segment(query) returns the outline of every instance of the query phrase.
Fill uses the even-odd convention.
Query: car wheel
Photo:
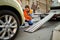
[[[19,20],[17,16],[16,17],[15,13],[9,10],[1,10],[0,13],[0,40],[13,40],[16,36],[17,32],[18,34],[19,24]]]

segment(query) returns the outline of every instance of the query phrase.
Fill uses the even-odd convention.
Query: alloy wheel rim
[[[0,39],[8,39],[12,37],[13,37],[17,30],[17,22],[13,16],[9,15],[5,15],[1,17],[0,18]]]

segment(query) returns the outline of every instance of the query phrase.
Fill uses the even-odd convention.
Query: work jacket
[[[24,14],[25,20],[30,21],[32,18],[26,10],[24,10]]]

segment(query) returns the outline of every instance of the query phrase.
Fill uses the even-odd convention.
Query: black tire
[[[6,15],[10,15],[14,17],[17,22],[17,30],[13,37],[8,39],[0,39],[1,40],[14,40],[17,35],[19,28],[20,24],[19,26],[19,19],[15,13],[9,10],[0,10],[0,17]]]
[[[40,19],[43,19],[45,17],[40,17]]]
[[[40,14],[40,19],[43,19],[44,17],[43,18]]]
[[[40,14],[40,19],[43,19],[45,17],[41,15]]]

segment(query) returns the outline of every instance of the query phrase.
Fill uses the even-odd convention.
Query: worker
[[[24,11],[24,13],[25,21],[28,22],[29,25],[33,25],[33,23],[32,20],[31,22],[32,18],[29,14],[30,10],[30,7],[27,5],[26,4]]]
[[[32,10],[33,8],[33,12],[34,14],[37,8],[37,5],[33,4],[35,3],[33,1],[31,8]]]

